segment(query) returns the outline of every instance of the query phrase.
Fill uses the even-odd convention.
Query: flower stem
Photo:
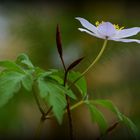
[[[89,66],[82,74],[82,76],[86,74],[89,70],[90,68],[91,70],[91,66],[92,68],[98,61],[102,55],[107,45],[107,40],[108,42],[107,38],[104,42],[101,50],[95,59]]]
[[[74,81],[69,87],[69,89],[79,80],[93,67],[98,61],[101,57],[107,45],[108,40],[107,39],[105,40],[104,41],[102,48],[97,56],[93,61],[88,67],[89,68],[85,69],[84,73],[83,71],[82,73],[78,78],[74,80]]]

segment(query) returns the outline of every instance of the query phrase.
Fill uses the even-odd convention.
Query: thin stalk
[[[72,119],[70,107],[70,100],[68,96],[66,94],[67,106],[67,110],[69,123],[69,127],[70,131],[69,129],[70,133],[70,140],[74,140],[73,127]]]
[[[70,140],[74,140],[73,132],[73,128],[72,119],[70,108],[70,100],[68,96],[66,95],[67,106],[66,107],[68,115],[69,129],[70,136]],[[65,87],[67,82],[67,78],[68,72],[65,65],[63,58],[64,57],[60,57],[62,62],[65,73],[64,76],[64,81],[63,86]]]
[[[74,140],[73,132],[73,128],[72,119],[70,108],[70,100],[68,96],[66,95],[67,106],[66,107],[68,115],[69,129],[70,136],[70,140]],[[67,76],[68,72],[64,62],[64,60],[62,55],[60,55],[60,58],[65,72],[64,77],[64,81],[63,85],[65,88],[67,81]]]
[[[66,107],[68,115],[69,128],[70,136],[70,140],[74,140],[73,128],[72,119],[70,108],[70,100],[68,96],[66,95],[67,106]],[[65,71],[64,80],[64,88],[66,85],[67,81],[67,77],[68,71]]]
[[[44,123],[46,119],[41,119],[44,117],[41,117],[37,128],[36,130],[35,137],[36,140],[39,140],[41,136],[41,134],[43,127]]]
[[[85,102],[82,100],[80,101],[72,106],[71,105],[70,110],[72,110],[83,104]]]
[[[66,73],[66,67],[64,62],[63,57],[60,56],[61,61],[64,69]]]
[[[35,135],[35,139],[39,140],[41,136],[41,132],[43,128],[43,125],[45,121],[46,120],[48,115],[51,111],[52,110],[52,106],[49,108],[47,112],[44,111],[40,103],[36,89],[36,85],[33,85],[33,94],[36,102],[41,114],[42,114],[41,119],[40,117],[40,121],[36,130]]]
[[[79,80],[93,67],[98,61],[101,57],[107,45],[108,40],[106,39],[103,44],[102,48],[97,56],[88,67],[89,68],[85,69],[84,73],[83,71],[82,74],[75,80],[74,81],[69,87],[69,89]]]
[[[45,113],[41,106],[40,102],[38,98],[38,96],[36,92],[36,87],[37,86],[33,85],[33,94],[37,105],[39,110],[40,110],[41,114],[44,114]]]
[[[78,107],[84,103],[86,102],[83,100],[82,100],[80,101],[72,106],[71,105],[70,110],[72,110]],[[55,116],[53,114],[49,116],[45,119],[49,119]],[[67,109],[64,113],[65,115],[67,113]]]

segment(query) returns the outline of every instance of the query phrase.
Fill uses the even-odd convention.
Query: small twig
[[[63,67],[66,73],[66,70],[67,72],[66,68],[63,57],[61,55],[60,57]]]
[[[46,118],[50,112],[51,112],[53,107],[51,106],[48,110],[44,115]]]
[[[37,86],[33,85],[33,92],[35,100],[40,111],[42,115],[45,113],[41,106],[40,102],[38,98],[38,96],[36,92],[36,87]]]
[[[109,127],[106,131],[104,135],[99,136],[96,140],[100,140],[104,137],[110,133],[118,126],[119,122],[115,122],[114,124]]]
[[[50,119],[50,117],[48,117],[48,115],[51,111],[52,110],[52,106],[49,108],[47,112],[44,111],[40,103],[37,92],[36,88],[36,84],[35,86],[36,82],[35,80],[35,84],[33,86],[33,92],[35,100],[40,111],[42,115],[41,116],[40,121],[36,130],[35,137],[35,139],[39,140],[41,136],[41,132],[43,128],[43,125],[46,119]]]

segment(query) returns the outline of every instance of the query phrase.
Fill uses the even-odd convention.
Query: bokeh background
[[[67,65],[79,57],[84,56],[84,60],[76,69],[82,72],[97,55],[101,48],[103,40],[91,36],[85,33],[82,33],[76,29],[81,26],[79,22],[74,17],[84,17],[92,23],[99,21],[109,21],[115,24],[119,24],[121,26],[125,26],[125,28],[140,26],[140,3],[134,0],[132,1],[112,1],[102,0],[98,1],[86,0],[78,0],[76,1],[73,0],[69,1],[0,1],[0,59],[3,60],[8,59],[15,60],[18,55],[23,52],[27,53],[34,64],[34,65],[39,66],[44,69],[55,68],[63,69],[57,53],[56,48],[55,33],[57,24],[60,24],[64,53],[65,61]],[[125,114],[130,117],[139,129],[140,131],[140,110],[139,112],[140,104],[139,102],[140,98],[140,44],[134,43],[125,43],[109,41],[108,46],[101,59],[94,69],[91,70],[86,76],[88,87],[88,93],[90,98],[97,99],[111,99],[117,107]],[[16,95],[7,105],[0,109],[0,139],[15,136],[18,138],[32,138],[40,118],[40,114],[33,98],[30,93],[26,93],[21,91],[21,93]],[[97,125],[92,123],[89,113],[86,108],[87,107],[82,106],[73,111],[73,117],[75,136],[78,139],[92,139],[98,137],[99,133]],[[42,138],[46,138],[52,139],[56,137],[66,138],[68,134],[68,129],[66,115],[63,123],[60,127],[55,120],[50,120],[45,123],[44,129],[42,134]],[[120,126],[108,136],[109,139],[130,138],[129,130],[127,130],[124,126]],[[103,111],[110,125],[117,120],[114,115],[108,111],[101,108]],[[132,38],[140,39],[140,34]]]

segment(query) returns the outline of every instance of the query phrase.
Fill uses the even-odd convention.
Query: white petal
[[[127,42],[125,43],[130,42],[135,42],[140,43],[140,40],[134,39],[118,39],[112,38],[114,39],[109,39],[111,40],[123,42]]]
[[[114,37],[117,38],[124,38],[129,37],[135,35],[140,32],[140,27],[132,27],[134,28],[125,29],[118,31],[118,34]]]
[[[99,36],[99,35],[91,32],[87,30],[82,28],[78,28],[80,31],[85,32],[89,34],[98,38],[99,38],[106,39]]]
[[[77,21],[78,19],[82,25],[82,26],[86,28],[94,33],[97,33],[97,27],[92,24],[83,18],[77,17],[76,16]]]
[[[98,26],[98,33],[102,36],[108,37],[108,38],[113,36],[118,33],[117,32],[117,31],[114,26],[114,25],[109,22],[104,22]]]

